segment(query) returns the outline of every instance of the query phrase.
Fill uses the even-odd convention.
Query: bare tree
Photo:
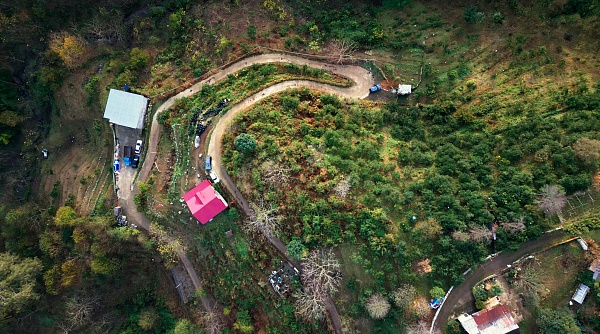
[[[342,279],[339,262],[330,248],[326,250],[314,250],[310,252],[308,256],[303,262],[303,270],[301,276],[304,286],[311,286],[314,290],[322,291],[327,294],[335,293],[338,289]]]
[[[317,320],[322,318],[325,307],[325,302],[327,295],[335,292],[338,290],[342,277],[339,271],[340,267],[339,261],[335,257],[332,250],[313,250],[303,262],[303,270],[301,276],[301,280],[303,284],[303,290],[295,294],[297,299],[296,304],[296,312],[305,319],[312,320]]]
[[[395,290],[392,296],[395,304],[400,308],[406,310],[410,307],[414,300],[417,295],[417,292],[415,287],[409,284],[403,284]]]
[[[83,28],[83,32],[86,34],[86,38],[94,40],[103,43],[119,43],[124,41],[125,29],[123,22],[123,14],[117,11],[109,11],[101,8],[100,11],[89,20],[86,23]]]
[[[545,212],[548,216],[561,213],[563,208],[567,201],[565,193],[562,189],[555,185],[545,185],[540,191],[537,198],[536,202],[541,210]]]
[[[451,234],[452,238],[458,241],[466,241],[470,240],[470,236],[469,233],[462,231],[456,231]]]
[[[99,299],[96,297],[88,295],[84,293],[75,293],[65,301],[65,323],[58,323],[58,327],[67,333],[87,325],[92,320],[92,316],[99,303]]]
[[[581,137],[573,144],[573,148],[577,156],[583,161],[588,164],[592,164],[596,163],[600,157],[600,141],[586,137]]]
[[[285,168],[279,164],[272,161],[267,161],[261,165],[261,175],[266,182],[276,187],[287,185],[290,179],[291,179],[290,174],[291,169]]]
[[[322,291],[316,290],[309,286],[304,288],[304,290],[297,291],[294,295],[296,298],[296,313],[303,318],[310,321],[315,320],[319,320],[323,318],[325,307],[325,296]]]
[[[327,53],[337,60],[335,61],[339,64],[342,63],[345,59],[349,58],[356,50],[356,45],[352,42],[348,40],[342,39],[344,40],[337,40],[329,44],[327,48]]]
[[[349,179],[342,176],[336,185],[334,189],[337,195],[342,198],[346,198],[351,188],[350,180]]]
[[[366,308],[370,316],[374,319],[380,319],[384,318],[387,314],[390,308],[390,304],[387,298],[378,293],[376,293],[369,297],[366,303]]]
[[[264,234],[268,238],[273,236],[277,234],[281,218],[280,216],[276,215],[278,209],[272,204],[265,204],[262,199],[258,204],[252,203],[251,202],[251,206],[255,214],[251,216],[246,226],[251,231],[257,231]]]
[[[500,227],[508,233],[513,234],[521,232],[525,230],[526,226],[525,227],[525,222],[523,217],[519,217],[519,218],[512,222],[504,222],[500,224]]]
[[[469,235],[470,239],[477,242],[484,241],[490,241],[492,237],[492,231],[488,228],[484,226],[475,226],[469,230]]]

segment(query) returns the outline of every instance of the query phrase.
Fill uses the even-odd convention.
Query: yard
[[[580,277],[587,272],[589,263],[584,256],[584,252],[578,242],[572,242],[559,246],[538,254],[533,258],[524,260],[520,265],[515,266],[502,277],[502,281],[506,281],[508,285],[503,285],[505,293],[501,297],[504,303],[511,305],[511,311],[524,318],[519,324],[523,333],[532,333],[537,332],[536,318],[540,309],[555,309],[559,307],[568,307],[582,318],[592,310],[597,310],[598,305],[594,297],[594,293],[590,292],[582,305],[576,303],[569,307],[569,302],[580,282]],[[586,318],[580,321],[587,322]]]

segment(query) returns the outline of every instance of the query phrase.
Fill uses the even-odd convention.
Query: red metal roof
[[[472,315],[479,329],[482,330],[490,326],[494,325],[494,323],[500,321],[500,327],[508,328],[514,325],[515,323],[508,309],[505,305],[499,305],[494,308],[489,310],[483,310]],[[498,326],[498,324],[495,325]]]
[[[183,197],[192,214],[200,223],[205,224],[221,212],[227,208],[228,204],[218,192],[214,189],[209,181],[205,180],[197,186],[184,195]]]

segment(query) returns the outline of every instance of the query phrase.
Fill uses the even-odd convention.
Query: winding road
[[[315,68],[322,69],[351,79],[354,83],[351,87],[345,88],[328,85],[306,80],[292,80],[279,83],[266,88],[235,105],[225,114],[221,116],[211,132],[207,153],[212,156],[214,164],[224,186],[232,195],[244,213],[251,217],[254,213],[227,173],[221,161],[221,144],[223,135],[237,114],[270,95],[278,93],[287,89],[303,87],[332,94],[342,98],[362,99],[368,96],[369,88],[373,86],[373,78],[368,70],[357,66],[347,65],[335,65],[284,54],[262,54],[243,59],[221,70],[215,74],[168,99],[159,107],[153,117],[148,142],[147,154],[136,181],[147,181],[155,161],[162,126],[157,122],[157,116],[163,111],[172,107],[177,99],[191,96],[200,91],[204,84],[213,84],[242,69],[256,64],[277,63],[293,63],[300,66],[306,65]],[[137,212],[131,199],[138,192],[137,182],[133,182],[130,200],[121,204],[130,214],[130,219],[137,222],[139,226],[148,230],[150,221],[142,214]],[[333,301],[329,297],[325,304],[327,314],[335,333],[341,333],[341,319]],[[186,254],[182,252],[178,254],[196,289],[200,289],[203,285]],[[291,263],[301,271],[301,266],[300,262],[287,256],[286,246],[278,238],[271,236],[265,236],[270,243]],[[215,302],[207,298],[200,298],[206,311],[212,310]]]
[[[373,84],[373,78],[366,69],[356,66],[330,64],[284,54],[262,54],[243,59],[225,68],[165,101],[158,109],[153,117],[149,137],[147,154],[138,177],[138,181],[147,181],[155,161],[162,126],[156,121],[159,113],[172,107],[177,99],[191,96],[200,91],[204,84],[213,84],[242,69],[257,64],[282,62],[322,69],[348,78],[355,82],[353,86],[346,88],[337,87],[305,80],[291,80],[272,85],[234,105],[227,113],[221,116],[210,134],[207,152],[213,159],[213,165],[219,176],[222,184],[232,195],[243,212],[251,218],[254,214],[250,206],[228,174],[222,163],[221,150],[222,138],[230,126],[235,116],[268,96],[293,88],[303,87],[332,94],[342,98],[363,99],[368,95],[368,90]],[[562,232],[553,232],[525,244],[515,253],[504,253],[480,266],[459,286],[449,295],[434,324],[435,328],[443,327],[456,307],[472,303],[471,286],[486,276],[500,272],[508,264],[525,255],[541,249],[565,237]],[[132,185],[130,197],[122,206],[129,207],[129,217],[141,227],[147,230],[149,226],[149,220],[136,210],[132,200],[134,194],[138,192],[137,183]],[[339,314],[332,300],[328,298],[326,302],[326,311],[335,333],[341,333],[342,324]],[[266,239],[295,267],[301,270],[301,263],[297,260],[288,257],[285,244],[276,237],[265,235]],[[196,289],[201,289],[202,283],[186,254],[181,252],[179,256]],[[214,308],[214,300],[207,298],[201,298],[202,305],[208,312]]]

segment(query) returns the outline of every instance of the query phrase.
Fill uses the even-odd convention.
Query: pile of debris
[[[273,288],[280,296],[284,296],[285,293],[289,290],[292,279],[300,273],[288,263],[284,263],[279,270],[274,270],[268,277],[269,282]]]

